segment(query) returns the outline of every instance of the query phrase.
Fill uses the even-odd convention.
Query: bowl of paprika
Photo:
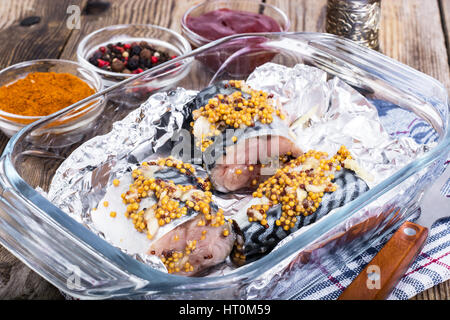
[[[23,62],[8,67],[0,71],[0,129],[9,138],[25,126],[44,117],[52,114],[90,96],[103,89],[103,83],[97,74],[73,61],[52,59],[44,59]],[[100,100],[95,102],[90,102],[68,114],[64,118],[53,124],[51,129],[58,133],[64,133],[81,127],[85,127],[97,116],[101,113],[102,104]]]

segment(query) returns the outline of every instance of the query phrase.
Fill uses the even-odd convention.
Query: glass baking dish
[[[36,272],[67,294],[80,298],[222,299],[293,299],[292,286],[296,288],[295,293],[299,295],[322,278],[324,269],[331,273],[381,239],[411,216],[418,207],[420,197],[427,185],[441,173],[449,152],[450,143],[447,92],[439,82],[428,76],[399,63],[379,53],[331,35],[314,33],[274,33],[231,36],[214,42],[113,86],[59,112],[27,126],[11,139],[0,160],[0,243]],[[57,168],[80,144],[94,137],[109,133],[114,122],[123,118],[154,93],[145,89],[167,68],[172,68],[173,64],[192,63],[190,73],[177,86],[198,90],[217,80],[240,77],[244,80],[252,68],[249,64],[255,57],[263,62],[271,61],[288,66],[303,63],[314,66],[342,79],[370,100],[382,100],[414,114],[426,122],[438,136],[436,146],[401,169],[381,183],[335,212],[302,229],[300,235],[258,260],[221,277],[184,277],[160,272],[126,254],[102,239],[47,200],[42,190],[46,191]],[[104,111],[85,131],[57,136],[48,130],[52,123],[85,103],[100,98],[105,101]],[[204,65],[222,65],[216,73]],[[237,42],[242,46],[232,54],[223,48],[236,48]]]

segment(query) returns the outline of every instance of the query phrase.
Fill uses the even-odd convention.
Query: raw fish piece
[[[201,149],[203,161],[211,176],[211,181],[216,190],[223,192],[229,192],[249,188],[253,188],[262,180],[273,173],[267,167],[278,168],[280,157],[298,157],[302,152],[295,142],[295,137],[289,128],[289,123],[285,119],[281,104],[268,93],[252,90],[242,81],[223,81],[202,90],[193,101],[191,105],[193,112],[192,130],[196,141],[196,146]],[[266,170],[260,169],[266,166]]]
[[[181,270],[176,274],[190,276],[195,275],[211,267],[224,262],[231,252],[235,241],[235,235],[230,222],[226,222],[223,226],[215,227],[209,225],[199,226],[203,218],[199,215],[193,219],[188,221],[174,229],[153,243],[150,250],[150,254],[155,254],[166,259],[178,259],[173,262],[174,266]],[[223,232],[227,232],[226,237]],[[186,253],[189,249],[190,253]]]
[[[246,188],[253,188],[263,180],[274,173],[277,164],[272,162],[270,166],[262,167],[262,164],[267,163],[268,159],[274,158],[278,160],[278,155],[284,155],[288,154],[293,157],[297,157],[302,154],[301,150],[290,140],[280,136],[264,136],[250,138],[243,141],[236,145],[228,146],[225,151],[225,155],[220,159],[210,172],[211,180],[218,191],[225,192],[230,192]],[[274,157],[269,155],[276,155]]]
[[[249,222],[245,210],[238,214],[244,217],[233,217],[239,224],[241,232],[241,245],[242,249],[238,250],[235,249],[232,255],[238,253],[244,255],[246,263],[252,261],[271,251],[281,240],[302,227],[313,223],[326,215],[332,210],[338,208],[355,199],[369,189],[366,183],[349,170],[344,169],[336,174],[334,182],[338,187],[336,192],[324,194],[322,203],[314,214],[307,216],[299,216],[295,227],[286,231],[281,227],[276,225],[276,220],[280,218],[281,212],[281,205],[273,206],[267,213],[267,228],[259,223]],[[240,265],[243,261],[235,261]]]
[[[353,200],[368,189],[367,184],[355,174],[360,171],[357,163],[344,145],[339,150],[333,157],[329,158],[326,152],[311,150],[296,159],[290,161],[281,168],[277,170],[275,174],[259,185],[252,195],[252,199],[236,214],[231,217],[237,224],[239,228],[237,243],[232,258],[238,264],[253,260],[273,249],[282,239],[304,226],[314,222],[335,209],[340,207]]]
[[[139,168],[132,171],[133,182],[122,197],[127,204],[127,214],[138,231],[147,233],[150,248],[148,253],[160,257],[169,272],[191,276],[222,262],[229,256],[235,241],[235,234],[231,223],[225,217],[222,210],[218,208],[212,201],[211,187],[207,180],[198,176],[198,172],[193,165],[183,162],[171,157],[143,163]],[[150,198],[154,199],[154,204],[147,206],[142,204]]]

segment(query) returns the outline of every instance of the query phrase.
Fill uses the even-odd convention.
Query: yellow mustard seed
[[[350,154],[343,145],[336,155],[330,159],[326,160],[329,154],[322,152],[311,150],[296,159],[291,160],[285,163],[285,167],[276,171],[274,176],[261,183],[253,193],[253,197],[258,198],[265,197],[270,200],[270,205],[252,205],[247,213],[256,212],[259,216],[258,220],[249,215],[249,221],[259,221],[261,225],[267,227],[267,212],[273,205],[281,204],[281,217],[275,221],[276,225],[288,230],[294,227],[297,220],[297,216],[302,215],[307,216],[313,213],[319,208],[324,192],[306,192],[306,186],[309,185],[321,186],[320,189],[326,192],[332,192],[336,191],[336,186],[330,182],[334,179],[333,169],[339,162],[349,158]],[[298,171],[294,169],[308,160],[312,161],[314,167]],[[298,195],[291,190],[304,189],[304,198],[298,199]]]

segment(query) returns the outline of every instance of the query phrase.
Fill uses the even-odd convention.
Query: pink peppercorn
[[[110,63],[101,59],[99,59],[97,60],[98,64],[98,67],[103,68],[101,67],[108,66],[110,65]]]

